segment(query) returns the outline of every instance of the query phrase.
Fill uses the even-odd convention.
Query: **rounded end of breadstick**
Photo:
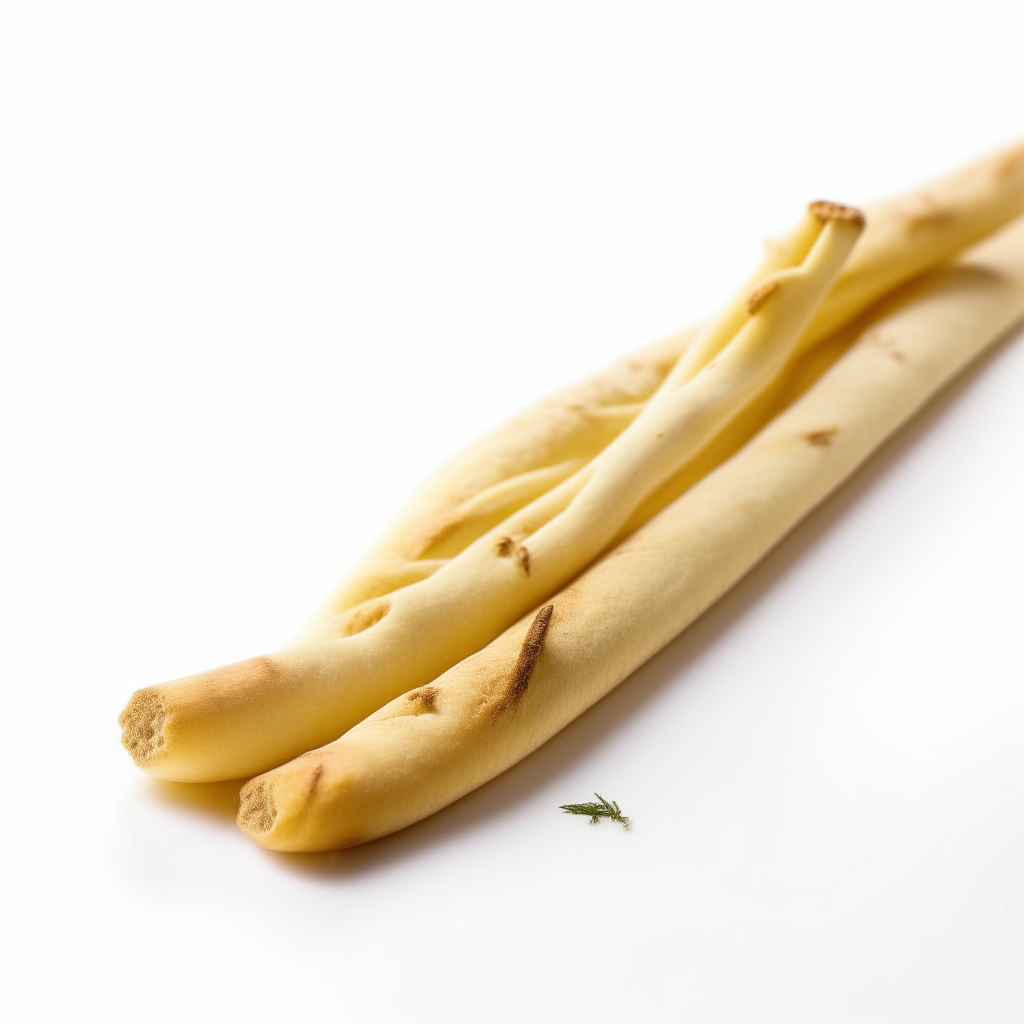
[[[326,748],[312,751],[278,768],[250,780],[240,791],[236,821],[239,827],[265,848],[279,852],[302,853],[330,852],[360,844],[370,837],[360,822],[364,815],[366,794],[353,789],[354,774],[345,750]]]
[[[144,770],[163,752],[166,744],[164,729],[167,716],[165,706],[157,688],[149,687],[135,692],[117,720],[122,728],[122,745],[127,749],[138,767]]]
[[[809,212],[823,222],[838,221],[850,222],[860,226],[864,225],[866,221],[864,213],[857,208],[828,201],[817,201],[810,204],[808,208]]]

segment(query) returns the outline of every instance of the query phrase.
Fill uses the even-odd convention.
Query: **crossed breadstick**
[[[121,717],[126,745],[141,768],[158,777],[190,782],[256,776],[243,790],[238,824],[265,845],[282,850],[331,850],[375,838],[431,813],[520,760],[629,674],[719,596],[970,357],[1024,311],[1024,222],[1018,221],[949,264],[949,260],[1024,212],[1024,145],[912,195],[870,210],[867,215],[837,204],[816,202],[789,236],[770,247],[763,264],[722,313],[702,329],[671,340],[505,427],[441,472],[292,648],[136,693]],[[910,291],[899,287],[930,270]]]

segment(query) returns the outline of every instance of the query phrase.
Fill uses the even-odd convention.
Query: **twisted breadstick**
[[[630,424],[700,331],[690,329],[637,353],[612,368],[544,402],[476,443],[438,472],[415,495],[385,536],[321,609],[303,635],[304,641],[326,637],[340,612],[428,576],[502,520],[572,475]],[[1024,142],[912,193],[867,207],[867,229],[802,340],[805,348],[813,347],[889,292],[983,238],[1024,211]],[[765,260],[718,321],[722,336],[730,339],[744,322],[743,298],[757,289],[776,269],[801,261],[792,254],[801,241],[794,236],[769,245]],[[646,505],[627,528],[633,528],[682,493],[694,478],[687,472]],[[723,444],[719,461],[736,450]]]

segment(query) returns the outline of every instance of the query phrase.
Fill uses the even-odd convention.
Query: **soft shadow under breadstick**
[[[742,576],[960,369],[1024,314],[1024,223],[1023,219],[900,296],[862,329],[845,356],[742,450],[536,611],[433,682],[396,698],[333,743],[249,782],[242,791],[238,825],[265,846],[280,851],[318,851],[344,848],[387,834],[430,814],[508,768],[554,735],[679,633]]]

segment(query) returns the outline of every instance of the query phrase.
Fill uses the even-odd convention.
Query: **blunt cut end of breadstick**
[[[245,785],[240,792],[237,819],[238,826],[257,840],[272,831],[277,815],[277,811],[273,798],[272,787],[265,778],[256,778]]]
[[[152,777],[181,782],[210,782],[233,778],[249,778],[337,737],[349,726],[351,718],[363,718],[382,703],[375,698],[359,708],[344,711],[349,716],[338,723],[331,720],[332,707],[324,707],[311,700],[293,699],[288,695],[304,686],[314,691],[337,644],[352,644],[386,617],[387,597],[349,613],[348,637],[332,646],[317,646],[260,656],[141,690],[133,694],[120,717],[122,741],[139,767]],[[261,764],[253,759],[250,737],[255,733],[271,746]],[[281,701],[293,710],[290,718]]]
[[[815,201],[808,206],[809,212],[819,219],[826,222],[836,220],[848,221],[858,225],[863,226],[866,222],[865,214],[858,208],[829,201]]]
[[[144,769],[161,754],[165,746],[164,726],[167,718],[166,709],[157,688],[149,687],[136,691],[119,717],[118,721],[122,728],[122,744],[129,752],[138,767]]]
[[[236,822],[241,829],[266,848],[280,852],[323,852],[343,849],[360,844],[375,836],[364,823],[373,820],[377,785],[373,778],[351,768],[351,758],[346,751],[327,747],[304,755],[266,775],[252,779],[241,790]],[[314,806],[326,814],[331,823],[327,838],[306,829],[308,809]]]

